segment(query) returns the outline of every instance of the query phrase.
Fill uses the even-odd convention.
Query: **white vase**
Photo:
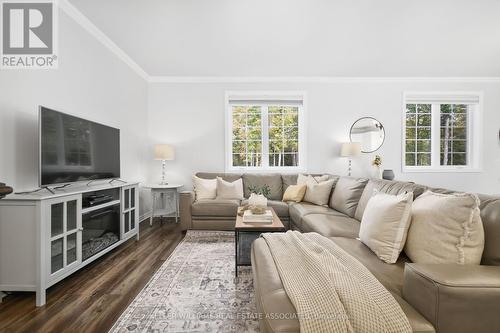
[[[374,166],[373,178],[378,179],[382,179],[382,174],[383,172],[381,167],[379,166]]]
[[[258,195],[254,193],[252,193],[249,198],[249,200],[248,202],[250,206],[261,207],[267,207],[267,199],[264,195],[260,194]]]

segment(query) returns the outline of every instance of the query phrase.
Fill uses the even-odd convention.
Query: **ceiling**
[[[284,76],[419,77],[500,77],[500,0],[421,0],[417,1],[387,0],[178,0],[69,0],[72,4],[86,16],[151,76],[263,76],[267,77]]]

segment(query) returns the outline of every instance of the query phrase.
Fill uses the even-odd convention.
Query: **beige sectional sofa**
[[[286,204],[279,200],[287,186],[296,183],[297,175],[224,174],[198,173],[200,178],[212,178],[220,176],[227,180],[234,180],[242,176],[246,192],[249,185],[271,182],[272,198],[269,203],[288,224],[290,228],[306,232],[316,232],[332,240],[368,268],[372,273],[392,294],[401,306],[409,320],[414,332],[500,332],[500,242],[500,198],[480,195],[482,220],[485,233],[485,245],[481,265],[436,265],[411,263],[403,253],[395,264],[388,264],[382,261],[367,247],[357,239],[361,220],[368,201],[374,189],[387,193],[398,194],[410,191],[418,198],[428,187],[407,182],[403,182],[332,176],[335,181],[328,207],[319,206],[303,202]],[[299,332],[299,321],[292,316],[295,310],[284,290],[272,257],[264,240],[258,238],[252,246],[252,263],[257,306],[260,312],[274,315],[261,317],[261,332]],[[237,206],[240,202],[220,202],[216,200],[197,202],[192,192],[182,192],[181,197],[181,222],[184,229],[210,229],[233,230]],[[452,192],[442,189],[431,189],[440,192]]]

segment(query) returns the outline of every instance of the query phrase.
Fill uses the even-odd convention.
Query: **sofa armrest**
[[[180,194],[179,208],[180,210],[180,217],[181,229],[184,231],[192,228],[192,221],[191,206],[195,199],[195,193],[192,191],[181,191]]]
[[[479,332],[500,332],[500,266],[444,264],[420,264],[410,263],[405,265],[403,292],[404,299],[423,315],[435,327],[436,331],[442,333]]]

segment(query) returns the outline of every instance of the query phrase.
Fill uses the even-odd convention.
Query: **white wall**
[[[0,71],[0,180],[19,190],[37,187],[37,107],[42,105],[120,128],[122,136],[122,175],[125,180],[158,181],[160,177],[160,163],[152,158],[152,144],[162,142],[175,144],[177,151],[177,160],[167,163],[168,179],[191,186],[190,175],[197,171],[224,171],[224,96],[226,90],[298,90],[307,92],[307,124],[308,170],[312,172],[325,172],[345,174],[348,162],[338,157],[339,143],[348,140],[348,130],[353,121],[362,116],[374,116],[383,123],[387,131],[387,141],[378,153],[384,158],[384,168],[394,169],[398,179],[407,179],[431,185],[488,193],[500,193],[500,147],[497,139],[500,120],[500,83],[372,82],[304,83],[147,83],[116,56],[64,13],[60,11],[60,26],[59,37],[60,57],[59,70],[13,71]],[[486,149],[482,173],[460,174],[401,174],[401,114],[402,94],[403,90],[465,90],[484,91],[484,145]],[[374,156],[366,156],[354,161],[354,174],[359,176],[370,174],[369,160]],[[141,216],[150,210],[149,195],[141,190]]]
[[[38,184],[37,175],[37,161],[38,105],[42,105],[116,127],[121,129],[121,169],[123,179],[142,181],[144,173],[144,152],[147,122],[147,83],[115,55],[64,13],[60,10],[59,39],[59,70],[0,70],[0,181],[7,183],[17,190],[37,188]]]
[[[338,157],[341,141],[348,141],[350,125],[361,116],[373,116],[382,122],[386,130],[386,141],[382,148],[375,153],[382,155],[384,169],[394,169],[397,179],[411,180],[420,183],[453,189],[489,193],[500,193],[500,147],[498,137],[500,122],[500,82],[461,82],[349,82],[331,83],[152,83],[149,88],[148,131],[150,138],[150,149],[154,143],[171,143],[177,147],[177,159],[167,164],[169,180],[191,185],[190,175],[197,171],[223,171],[225,155],[224,132],[225,90],[298,90],[307,92],[306,116],[307,120],[307,147],[308,171],[346,174],[347,160]],[[401,152],[402,94],[404,90],[421,91],[484,91],[484,146],[483,173],[401,173]],[[353,162],[354,176],[366,176],[372,172],[370,162],[374,154],[359,158]],[[160,178],[160,164],[153,161],[150,152],[149,179],[154,182]]]

